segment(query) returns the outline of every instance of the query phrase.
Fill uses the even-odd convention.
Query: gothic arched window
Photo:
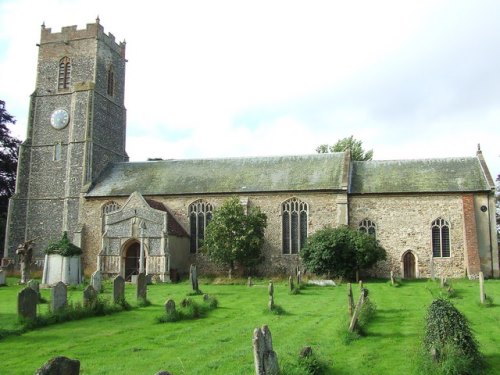
[[[71,82],[71,63],[69,58],[68,57],[64,57],[60,60],[59,67],[58,88],[61,89],[68,89]]]
[[[102,227],[102,231],[104,234],[105,226],[105,215],[119,210],[121,207],[118,203],[114,201],[110,201],[103,205],[101,211]]]
[[[110,65],[107,72],[107,93],[109,96],[113,96],[114,94],[114,70],[112,65]]]
[[[282,248],[283,254],[297,254],[301,248],[305,245],[307,238],[308,208],[308,204],[296,198],[292,198],[282,203]]]
[[[195,254],[201,246],[204,239],[206,226],[212,218],[213,209],[213,205],[205,201],[201,200],[198,200],[189,205],[188,210],[189,219],[190,225],[190,252]]]
[[[432,247],[433,257],[450,257],[450,226],[448,222],[442,218],[438,218],[432,222],[431,226],[432,234]]]
[[[360,231],[373,236],[376,237],[376,226],[374,222],[368,219],[363,219],[359,224],[359,231]]]

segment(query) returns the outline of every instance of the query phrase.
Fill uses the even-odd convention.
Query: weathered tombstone
[[[175,312],[176,310],[175,301],[171,299],[170,299],[166,301],[164,305],[166,314],[171,314]]]
[[[22,291],[18,293],[18,316],[27,319],[36,319],[36,311],[38,300],[38,295],[32,288],[26,287]]]
[[[38,369],[35,373],[35,375],[79,375],[80,371],[80,361],[72,359],[63,356],[59,356],[53,358],[47,362],[44,366]]]
[[[140,273],[138,274],[137,283],[137,294],[136,292],[137,299],[146,300],[147,298],[147,286],[146,277],[144,273]]]
[[[248,287],[252,287],[253,286],[252,279],[251,277],[248,277],[247,284]]]
[[[364,288],[361,291],[359,299],[353,314],[349,327],[349,332],[353,332],[356,326],[359,316],[360,313],[364,303],[368,295],[368,290]]]
[[[480,303],[483,304],[485,303],[485,299],[484,284],[484,276],[483,272],[479,272],[479,276],[480,294]]]
[[[197,269],[195,264],[194,266],[193,263],[190,267],[190,281],[192,286],[192,290],[196,292],[198,292],[199,288],[198,283]]]
[[[150,274],[146,274],[145,277],[146,283],[147,285],[151,285],[153,284],[153,280],[152,280],[154,275]]]
[[[348,306],[349,316],[351,316],[351,318],[353,314],[354,304],[352,289],[352,284],[350,283],[346,284],[349,286],[347,287],[348,293]]]
[[[16,250],[16,256],[17,254],[19,259],[20,265],[20,269],[21,275],[20,284],[26,284],[30,277],[30,269],[32,261],[33,255],[33,246],[34,239],[19,244]]]
[[[32,279],[28,281],[27,286],[28,287],[32,289],[37,293],[39,301],[40,301],[41,297],[39,283],[38,281]]]
[[[56,312],[61,309],[65,308],[67,304],[67,289],[66,285],[62,282],[60,281],[52,288],[51,297],[51,308],[52,312]]]
[[[289,276],[289,287],[291,292],[295,291],[294,290],[294,286],[293,277],[291,276]]]
[[[445,287],[446,281],[445,277],[443,276],[441,276],[440,279],[440,287],[443,288]]]
[[[91,275],[91,280],[90,285],[92,285],[92,286],[97,293],[101,293],[102,291],[102,275],[101,271],[97,270]]]
[[[272,280],[271,282],[270,280],[268,288],[269,298],[268,306],[269,310],[273,310],[274,308],[274,288]]]
[[[206,301],[207,301],[211,298],[210,297],[208,294],[204,294],[203,296],[203,300]]]
[[[300,270],[298,270],[297,273],[297,283],[299,287],[300,287],[302,280],[302,274]]]
[[[253,335],[253,349],[254,355],[255,375],[276,375],[280,373],[277,355],[274,351],[272,345],[272,338],[271,333],[267,325],[265,325],[261,328],[255,328]]]
[[[92,306],[96,304],[97,298],[97,292],[92,285],[88,285],[83,292],[83,305],[86,307]]]
[[[361,291],[363,288],[363,281],[361,280],[359,280],[359,285]]]
[[[395,286],[394,285],[395,283],[394,278],[394,274],[392,270],[390,272],[390,277],[391,285]]]
[[[114,278],[113,283],[113,301],[115,304],[120,303],[124,300],[125,296],[125,282],[123,277],[122,276],[118,276]]]
[[[6,272],[2,269],[0,269],[0,286],[2,285],[6,285]]]

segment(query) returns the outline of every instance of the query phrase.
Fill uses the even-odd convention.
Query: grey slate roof
[[[468,158],[455,158],[408,160],[382,161],[356,162],[352,163],[349,193],[354,194],[399,193],[463,192],[489,191],[491,188],[486,179],[477,156]]]
[[[109,196],[127,196],[136,191],[144,195],[194,194],[219,193],[229,193],[328,190],[342,190],[344,175],[344,153],[244,158],[169,160],[149,162],[131,162],[111,164],[98,178],[87,193],[88,197]]]

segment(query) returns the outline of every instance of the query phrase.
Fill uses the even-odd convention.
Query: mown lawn
[[[286,282],[282,280],[275,281],[275,303],[284,309],[285,315],[274,315],[267,312],[268,294],[267,290],[268,280],[257,280],[251,289],[245,285],[222,285],[202,280],[200,286],[203,292],[216,296],[220,307],[198,320],[159,324],[155,318],[164,313],[164,301],[172,297],[177,304],[191,292],[189,283],[148,285],[148,298],[153,304],[147,307],[136,307],[134,285],[126,285],[127,299],[134,308],[130,311],[55,325],[16,335],[8,336],[0,340],[0,374],[31,374],[51,357],[62,355],[81,360],[81,374],[153,374],[163,369],[176,374],[253,374],[252,332],[255,328],[267,324],[273,334],[273,344],[282,368],[292,374],[300,349],[310,344],[316,357],[326,365],[326,374],[418,374],[418,359],[426,309],[440,290],[438,282],[424,281],[405,282],[399,287],[392,287],[385,281],[376,280],[365,282],[372,301],[377,305],[377,314],[366,328],[366,335],[348,344],[344,343],[342,331],[346,323],[347,311],[346,283],[336,287],[309,286],[296,295],[289,294]],[[452,285],[458,295],[451,301],[468,318],[488,364],[487,374],[500,374],[500,280],[486,280],[485,285],[487,295],[493,297],[494,306],[486,308],[479,305],[478,282],[456,279]],[[9,279],[9,286],[0,288],[0,329],[9,330],[19,328],[16,315],[17,294],[21,288],[15,279]],[[70,290],[71,301],[81,300],[82,290]],[[104,296],[110,297],[111,285],[107,284]],[[40,313],[47,312],[47,303],[39,306]],[[42,295],[48,300],[50,296],[49,290],[42,290]],[[202,296],[191,296],[192,299],[201,301]],[[359,292],[356,285],[354,289],[356,300]]]

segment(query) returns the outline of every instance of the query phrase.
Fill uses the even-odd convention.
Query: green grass
[[[275,281],[275,302],[287,313],[274,315],[267,311],[268,295],[268,280],[253,280],[255,286],[248,288],[244,279],[241,284],[223,285],[200,282],[200,289],[218,299],[218,307],[199,319],[157,324],[157,317],[164,313],[163,303],[172,297],[177,305],[191,292],[190,283],[149,285],[148,293],[149,306],[139,307],[135,299],[134,285],[126,285],[126,299],[132,306],[131,310],[110,315],[68,322],[41,328],[18,335],[10,335],[0,340],[1,374],[31,374],[49,359],[60,354],[81,360],[81,374],[153,374],[162,369],[177,374],[253,374],[252,334],[255,328],[267,324],[272,332],[274,349],[286,374],[301,374],[298,355],[303,346],[310,345],[325,374],[385,374],[419,374],[418,363],[426,311],[434,296],[441,294],[438,280],[434,283],[427,281],[402,282],[398,288],[391,287],[386,280],[364,282],[370,292],[369,297],[377,306],[376,314],[364,328],[362,336],[348,343],[339,331],[346,322],[347,307],[346,284],[336,287],[307,286],[296,295],[290,295],[287,280]],[[485,292],[494,299],[491,307],[479,306],[478,283],[466,280],[453,280],[454,297],[451,301],[468,319],[489,367],[485,374],[497,374],[500,367],[500,280],[485,281]],[[14,279],[9,279],[9,286],[0,288],[0,330],[13,330],[21,328],[16,313],[17,294],[21,288]],[[69,290],[71,302],[81,301],[83,287]],[[104,296],[110,297],[111,285],[106,283]],[[202,303],[203,295],[191,296],[190,299]],[[40,313],[45,313],[49,306],[42,303],[39,307]],[[42,298],[50,299],[49,290],[42,290]],[[353,287],[355,301],[359,295],[358,287]]]

